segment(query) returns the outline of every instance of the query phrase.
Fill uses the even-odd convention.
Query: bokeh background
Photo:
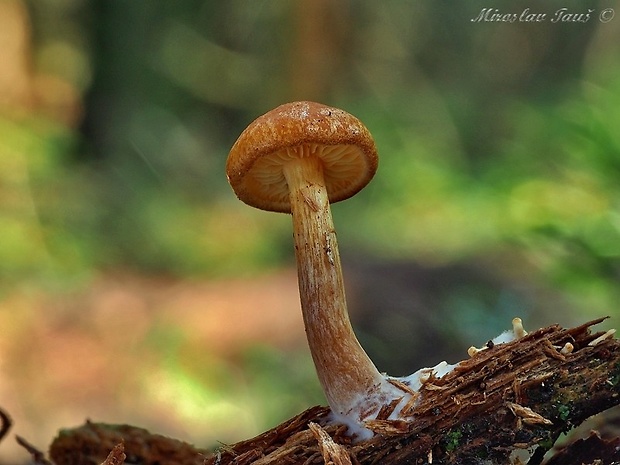
[[[238,201],[225,181],[224,166],[229,147],[252,119],[285,101],[309,99],[340,107],[359,117],[373,133],[380,153],[380,168],[373,182],[353,199],[334,206],[352,319],[362,342],[381,370],[400,376],[443,360],[458,362],[471,344],[479,345],[508,327],[513,316],[520,315],[529,329],[558,322],[566,326],[604,315],[613,316],[601,329],[617,326],[620,265],[620,14],[610,20],[615,1],[484,2],[476,0],[357,1],[303,0],[0,0],[0,406],[14,418],[14,431],[44,450],[59,429],[81,424],[85,420],[135,424],[206,447],[247,438],[314,404],[324,403],[306,346],[299,308],[289,216],[254,210]],[[542,23],[475,21],[485,7],[501,13],[547,13]],[[28,459],[9,436],[0,445],[0,463],[15,463]],[[562,8],[575,21],[550,21]]]

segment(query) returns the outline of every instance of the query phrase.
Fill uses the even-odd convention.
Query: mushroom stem
[[[296,158],[284,165],[283,172],[289,187],[302,311],[309,345],[319,378],[331,408],[336,414],[345,415],[351,412],[365,395],[375,392],[385,380],[359,343],[352,329],[348,315],[340,259],[321,162],[315,157]]]

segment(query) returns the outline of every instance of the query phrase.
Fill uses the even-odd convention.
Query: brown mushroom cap
[[[284,104],[257,118],[241,134],[231,149],[226,166],[229,182],[240,200],[254,207],[266,210],[290,213],[289,190],[282,169],[284,164],[296,158],[314,156],[320,158],[329,199],[331,203],[349,198],[363,188],[372,178],[376,172],[378,161],[375,144],[368,130],[357,118],[342,110],[311,102],[304,101]]]

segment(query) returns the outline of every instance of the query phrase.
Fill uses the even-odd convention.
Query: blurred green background
[[[509,326],[511,317],[521,315],[529,328],[555,323],[568,325],[603,315],[618,316],[620,249],[620,16],[609,20],[614,1],[495,2],[443,0],[396,1],[262,0],[1,0],[0,11],[0,406],[14,416],[16,432],[44,449],[58,429],[91,420],[133,423],[205,446],[244,439],[316,403],[324,403],[305,344],[297,296],[289,217],[251,209],[235,199],[223,171],[228,150],[244,127],[257,116],[286,101],[308,99],[343,108],[361,119],[375,136],[381,165],[373,182],[355,198],[332,207],[341,248],[353,320],[363,344],[381,369],[399,376],[444,359],[455,363],[471,344],[481,344]],[[501,13],[547,13],[540,23],[475,21],[485,7]],[[7,440],[0,447],[0,463],[22,458]],[[561,7],[568,14],[584,13],[586,21],[550,21]]]

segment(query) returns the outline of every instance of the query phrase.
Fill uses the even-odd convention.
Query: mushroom
[[[241,134],[230,150],[226,167],[229,182],[239,199],[255,208],[292,214],[294,237],[301,305],[308,343],[321,385],[334,415],[360,437],[368,437],[373,434],[364,427],[364,420],[375,418],[381,407],[404,397],[404,393],[389,382],[377,369],[356,338],[348,316],[339,251],[329,203],[352,197],[367,184],[376,172],[378,160],[374,142],[368,130],[358,119],[344,111],[317,103],[302,101],[282,105],[256,119]]]
[[[368,130],[358,119],[344,111],[317,103],[302,101],[282,105],[256,119],[245,129],[231,148],[226,165],[228,180],[239,199],[256,208],[292,214],[295,247],[302,312],[309,346],[319,379],[332,411],[333,419],[348,426],[349,432],[359,440],[371,437],[375,431],[399,431],[403,424],[411,421],[421,389],[450,372],[457,366],[442,362],[431,368],[423,368],[406,377],[395,378],[380,373],[357,340],[348,317],[340,258],[329,204],[349,198],[363,188],[375,174],[378,162],[375,144]],[[518,339],[526,335],[521,319],[514,318],[513,327],[488,343],[486,348]],[[471,347],[470,356],[482,350]]]

